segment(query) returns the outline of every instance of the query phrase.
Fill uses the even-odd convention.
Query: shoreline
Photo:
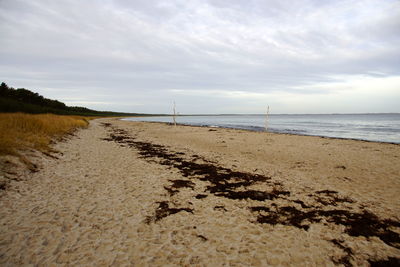
[[[268,133],[284,135],[303,136],[316,137],[329,139],[346,140],[358,141],[385,144],[400,145],[400,141],[398,142],[394,142],[378,141],[362,139],[353,138],[339,137],[335,137],[319,135],[305,134],[291,133],[275,131],[255,130],[244,128],[230,127],[216,126],[204,124],[205,125],[196,125],[181,123],[176,123],[176,125],[191,127],[211,128],[222,129],[227,129],[244,131],[253,132]],[[120,118],[119,120],[129,122],[136,122],[155,123],[159,123],[161,124],[172,125],[173,127],[174,123],[173,122],[169,122],[147,121],[139,121],[125,120],[124,118]],[[257,128],[261,128],[263,127],[259,127]],[[346,115],[348,114],[343,114]]]
[[[248,266],[339,265],[398,264],[400,251],[400,185],[398,160],[400,156],[400,147],[392,144],[331,139],[286,134],[260,133],[251,131],[217,128],[175,126],[159,123],[123,121],[117,118],[91,120],[88,129],[80,130],[68,140],[55,144],[58,159],[46,157],[40,158],[39,171],[21,177],[21,181],[13,181],[10,189],[3,194],[0,200],[0,237],[3,241],[0,245],[0,264],[11,265],[35,264],[88,265],[143,265],[152,266],[175,265],[220,266],[225,265]]]

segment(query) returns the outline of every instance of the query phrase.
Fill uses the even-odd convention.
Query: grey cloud
[[[0,4],[0,34],[4,37],[0,41],[0,75],[13,86],[22,86],[33,89],[55,87],[50,96],[65,99],[83,93],[82,102],[113,103],[108,109],[118,109],[118,102],[127,109],[125,101],[130,97],[150,105],[159,112],[168,107],[162,103],[178,97],[190,104],[189,96],[174,95],[171,89],[209,91],[210,97],[202,97],[209,107],[216,110],[218,105],[212,92],[216,90],[265,93],[284,92],[302,95],[327,93],[326,89],[304,88],[315,84],[336,82],[339,75],[366,75],[383,77],[399,75],[400,66],[396,59],[400,57],[399,38],[399,1],[316,1],[312,0],[292,1],[181,1],[130,1],[126,0],[104,1],[52,1],[2,0]],[[65,90],[66,88],[83,90],[79,92]],[[111,95],[117,95],[110,101],[105,101]],[[138,111],[149,109],[142,107]]]

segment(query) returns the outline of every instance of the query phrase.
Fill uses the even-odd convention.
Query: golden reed
[[[34,149],[45,152],[51,150],[49,146],[51,141],[55,139],[58,139],[67,134],[72,133],[75,129],[88,126],[88,118],[79,116],[69,116],[49,114],[35,114],[13,113],[0,113],[0,155],[14,155],[18,156],[21,150],[30,149]]]

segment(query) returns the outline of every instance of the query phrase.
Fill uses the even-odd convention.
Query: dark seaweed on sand
[[[400,258],[390,257],[386,258],[388,259],[374,261],[370,260],[367,262],[369,262],[371,267],[396,267],[400,266]]]
[[[329,190],[321,190],[307,196],[321,205],[312,205],[306,204],[301,200],[292,200],[288,198],[291,194],[289,191],[281,189],[282,185],[276,182],[272,182],[271,177],[244,172],[234,171],[230,169],[216,165],[209,161],[203,159],[205,163],[197,163],[198,156],[192,156],[190,160],[185,159],[182,153],[172,153],[164,146],[150,143],[137,141],[128,135],[126,131],[114,128],[109,125],[103,125],[113,131],[109,137],[103,140],[116,142],[136,149],[141,157],[151,162],[155,162],[179,170],[183,176],[191,180],[170,180],[171,185],[164,187],[171,196],[179,192],[179,188],[189,188],[194,189],[196,179],[208,182],[207,191],[215,196],[227,198],[233,200],[251,199],[265,204],[269,203],[268,207],[264,205],[249,207],[250,211],[256,214],[256,223],[274,225],[278,224],[290,226],[305,230],[309,229],[312,223],[325,222],[344,226],[345,232],[350,236],[378,237],[389,246],[400,248],[400,235],[392,229],[400,227],[400,222],[388,219],[380,219],[374,214],[365,210],[357,213],[347,209],[335,209],[339,204],[356,202],[348,197],[340,197],[337,191]],[[149,218],[148,222],[153,221],[158,221],[167,216],[181,211],[194,212],[189,208],[170,208],[168,202],[164,201],[159,204],[154,216]],[[336,263],[351,267],[352,250],[348,248],[340,241],[333,239],[332,243],[343,250],[346,255],[339,259],[331,259]],[[388,266],[399,263],[399,259],[389,258],[388,260],[378,261],[369,261],[372,266]],[[257,183],[263,183],[271,186],[271,191],[260,191],[247,188]],[[282,198],[294,205],[280,207],[271,201],[278,198]],[[209,195],[203,194],[196,194],[195,199],[203,199]],[[224,210],[218,207],[217,209]]]
[[[164,186],[164,190],[165,188],[169,193],[171,197],[180,191],[177,189],[183,188],[187,188],[194,189],[195,184],[192,182],[188,180],[169,180],[172,184],[168,187],[169,186]]]
[[[223,167],[215,165],[208,161],[205,163],[198,163],[194,161],[199,157],[191,160],[185,159],[181,153],[173,153],[169,151],[164,146],[146,142],[136,141],[128,135],[126,131],[115,128],[108,138],[102,139],[108,141],[114,141],[118,143],[127,145],[136,149],[141,157],[148,160],[152,160],[157,159],[159,164],[164,165],[178,169],[184,177],[196,178],[210,183],[206,190],[215,195],[236,200],[241,199],[249,199],[263,201],[278,198],[282,195],[290,195],[290,192],[275,188],[281,184],[274,182],[274,188],[269,192],[260,191],[254,190],[237,190],[241,187],[245,189],[250,186],[260,182],[269,183],[271,178],[262,175],[236,171]],[[190,181],[180,180],[170,186],[164,188],[172,195],[177,193],[181,187],[189,187],[193,189],[194,184]]]
[[[318,223],[323,219],[327,222],[345,226],[345,232],[351,236],[359,236],[370,237],[374,236],[378,237],[387,244],[394,247],[400,248],[400,235],[390,229],[393,227],[400,227],[399,222],[391,220],[381,220],[375,215],[367,211],[363,211],[362,213],[352,212],[345,210],[323,210],[316,208],[310,208],[304,211],[292,206],[288,206],[280,207],[273,211],[266,207],[261,206],[259,207],[251,207],[250,209],[255,212],[260,212],[257,218],[257,222],[274,225],[278,224],[292,226],[306,230],[308,230],[311,223]]]
[[[147,217],[146,222],[147,223],[149,223],[153,221],[156,222],[172,214],[175,214],[179,212],[184,211],[191,213],[193,213],[193,209],[187,208],[171,208],[169,207],[169,203],[166,201],[161,201],[163,202],[158,202],[159,205],[158,208],[157,208],[154,216],[151,216]]]

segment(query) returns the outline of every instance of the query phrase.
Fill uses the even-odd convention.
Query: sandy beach
[[[400,265],[400,145],[349,140],[214,128],[169,125],[161,123],[128,122],[115,119],[98,119],[91,122],[88,128],[77,132],[66,140],[55,144],[53,157],[43,155],[32,158],[39,168],[36,172],[23,171],[19,168],[1,175],[15,179],[0,194],[0,262],[2,266],[36,265],[41,266],[293,266],[367,266],[382,263]]]

